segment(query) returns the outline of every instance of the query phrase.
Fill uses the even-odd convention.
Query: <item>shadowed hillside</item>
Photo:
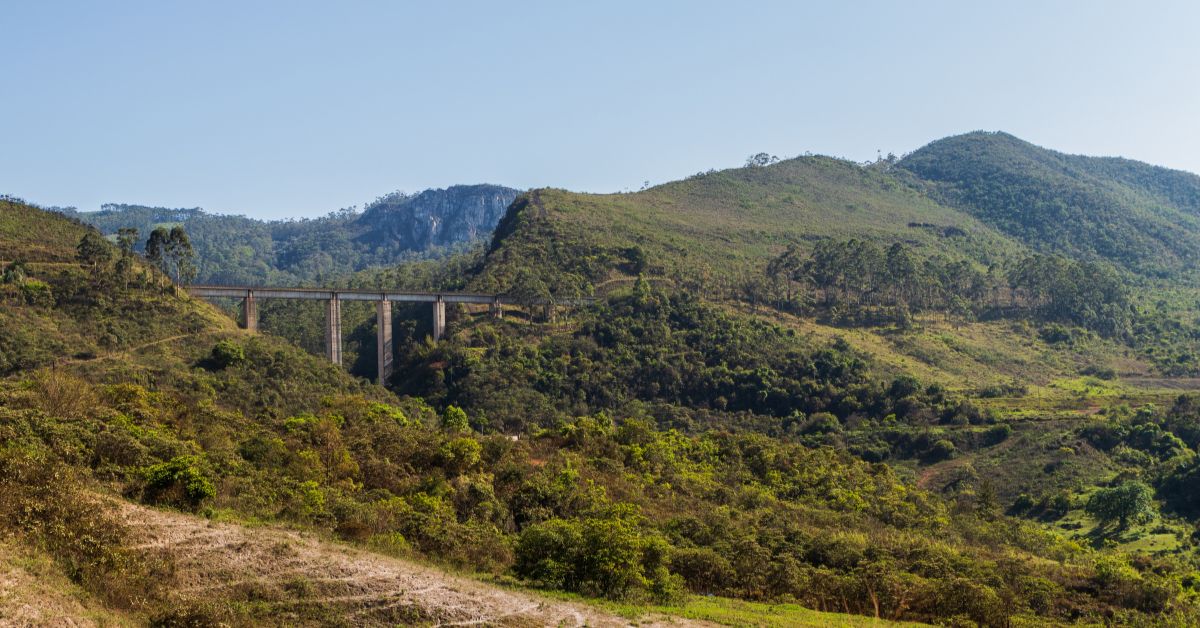
[[[904,158],[898,165],[935,185],[936,196],[964,208],[984,222],[1038,250],[1086,258],[1102,258],[1142,274],[1188,273],[1200,254],[1200,177],[1130,160],[1069,155],[1041,148],[1004,133],[976,132],[935,141]]]

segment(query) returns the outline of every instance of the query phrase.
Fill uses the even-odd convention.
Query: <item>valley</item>
[[[1200,287],[1192,270],[1200,252],[1200,177],[1127,160],[1064,155],[1001,133],[975,132],[936,141],[906,156],[861,163],[812,155],[705,173],[635,192],[599,194],[476,186],[382,198],[370,206],[301,225],[122,205],[91,213],[49,211],[13,198],[0,201],[0,559],[0,612],[28,625],[70,619],[81,625],[916,625],[1189,625],[1200,619],[1195,483],[1200,473]],[[325,289],[490,295],[504,302],[503,318],[484,305],[444,303],[442,327],[427,303],[392,303],[257,300],[256,324],[246,325],[240,302],[186,284],[278,286],[289,281]],[[335,309],[343,340],[334,362],[323,334]],[[380,315],[392,332],[386,361],[376,354]],[[165,225],[162,232],[163,253],[141,241]]]

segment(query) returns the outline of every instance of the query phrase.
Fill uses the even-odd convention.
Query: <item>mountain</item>
[[[124,226],[138,228],[143,241],[155,227],[183,225],[197,253],[197,282],[225,284],[297,284],[327,281],[372,266],[384,266],[465,246],[486,237],[518,192],[514,189],[491,185],[471,185],[429,190],[411,196],[400,193],[389,194],[369,204],[361,214],[347,209],[317,219],[262,221],[240,216],[210,214],[198,208],[177,209],[110,204],[95,212],[67,212],[111,235]]]
[[[1159,276],[1191,271],[1200,255],[1200,176],[1124,159],[1069,155],[1033,145],[1006,133],[973,132],[936,141],[901,159],[898,166],[931,183],[932,193],[945,202],[961,207],[987,224],[1037,250],[1088,259],[1101,259],[1141,274]]]

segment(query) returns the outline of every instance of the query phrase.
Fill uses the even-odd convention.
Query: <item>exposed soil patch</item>
[[[211,522],[195,517],[125,504],[120,511],[133,532],[135,548],[169,556],[175,565],[173,591],[183,603],[215,599],[236,600],[263,610],[278,624],[324,624],[365,626],[407,624],[446,626],[631,626],[631,621],[581,604],[552,600],[455,576],[427,566],[345,547],[298,532]],[[637,626],[666,626],[709,625],[684,619],[642,617]]]

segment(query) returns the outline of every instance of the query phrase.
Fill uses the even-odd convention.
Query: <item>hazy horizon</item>
[[[169,6],[147,3],[0,7],[12,50],[0,63],[14,96],[0,102],[0,126],[7,150],[0,157],[0,191],[41,204],[94,210],[106,202],[181,207],[261,218],[309,217],[364,203],[392,190],[417,191],[457,184],[492,183],[519,188],[550,186],[589,192],[614,192],[681,178],[698,171],[736,166],[760,150],[786,158],[810,152],[863,161],[882,153],[906,153],[936,139],[973,130],[1000,130],[1065,153],[1123,157],[1199,173],[1200,159],[1190,148],[1200,139],[1200,86],[1187,80],[1200,52],[1190,32],[1200,8],[1183,2],[1136,7],[1091,2],[1013,3],[983,8],[939,1],[907,6],[873,3],[809,9],[779,2],[750,6],[684,2],[564,7],[549,2],[499,6],[476,2],[430,7],[368,2],[333,8],[318,4]]]

